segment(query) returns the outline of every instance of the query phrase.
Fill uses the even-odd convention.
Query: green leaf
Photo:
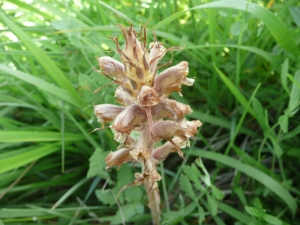
[[[198,220],[198,224],[200,224],[201,225],[202,223],[205,219],[205,214],[203,209],[204,208],[198,205],[198,216],[199,216]]]
[[[68,37],[70,41],[71,44],[77,48],[83,50],[84,48],[84,43],[82,43],[82,40],[81,31],[77,28],[81,26],[80,25],[74,18],[70,18],[67,20],[60,20],[52,21],[51,24],[55,29],[60,30],[73,31],[71,32],[64,32]]]
[[[269,134],[267,135],[266,135],[271,141],[274,148],[275,154],[278,155],[276,156],[280,158],[282,156],[283,152],[282,148],[280,146],[278,141],[274,136],[273,134]]]
[[[32,131],[0,131],[0,142],[41,142],[56,141],[60,141],[62,140],[62,133],[58,132],[52,132]],[[76,141],[80,140],[85,139],[83,135],[79,134],[68,133],[64,133],[63,136],[64,134],[63,140],[66,141]]]
[[[254,200],[253,204],[256,209],[260,209],[263,210],[263,208],[260,200],[258,200],[260,199],[256,197]]]
[[[287,133],[288,131],[288,127],[289,119],[288,115],[285,114],[280,116],[278,121],[281,128],[284,133]]]
[[[125,198],[127,202],[139,202],[143,197],[145,195],[142,190],[140,186],[136,187],[138,186],[133,186],[129,188],[128,187],[125,191],[124,189]]]
[[[209,159],[223,164],[233,168],[242,172],[256,180],[261,183],[271,191],[273,192],[281,199],[287,204],[293,214],[295,214],[297,208],[297,204],[293,196],[277,181],[268,175],[259,170],[258,169],[241,162],[228,156],[223,155],[219,153],[205,151],[198,148],[194,148],[195,150],[190,153],[192,155]]]
[[[215,198],[208,193],[206,193],[207,201],[208,205],[208,209],[210,212],[212,216],[213,216],[217,215],[218,211],[218,203]]]
[[[251,215],[258,218],[262,218],[265,214],[265,210],[263,209],[258,209],[253,207],[245,206],[245,210]]]
[[[298,135],[299,133],[300,135],[300,125],[298,125],[295,129],[286,134],[282,137],[282,140],[289,139]]]
[[[196,206],[195,202],[193,202],[191,203],[180,211],[180,213],[181,217],[185,217],[191,215],[191,214],[195,209],[197,205]]]
[[[289,104],[288,108],[290,109],[289,114],[290,118],[292,116],[298,111],[300,102],[300,70],[298,70],[295,75],[294,77],[293,84],[290,97]]]
[[[121,205],[121,210],[119,209],[116,214],[110,221],[113,224],[122,224],[123,220],[123,216],[126,222],[130,220],[134,215],[143,214],[144,210],[144,205],[140,203],[136,202],[135,203],[131,203],[123,205]],[[122,213],[121,211],[122,209]]]
[[[223,199],[224,197],[224,193],[217,188],[216,186],[212,185],[211,184],[212,194],[216,199],[217,200],[219,201]]]
[[[240,186],[234,186],[234,190],[233,188],[235,194],[236,194],[243,205],[247,205],[247,200],[246,200],[244,191],[242,187]]]
[[[204,123],[209,123],[215,125],[216,125],[219,127],[223,127],[229,129],[231,129],[231,125],[232,126],[230,122],[222,118],[205,113],[198,110],[193,110],[193,112],[191,115],[187,115],[188,118],[201,118],[201,121]],[[252,131],[244,127],[241,127],[240,132],[246,134],[250,135],[254,135],[256,134]]]
[[[98,176],[105,179],[109,179],[109,176],[106,170],[105,169],[105,159],[107,155],[107,152],[103,152],[103,150],[97,147],[93,154],[90,158],[89,161],[90,161],[89,165],[89,169],[87,173],[87,178],[92,178],[90,177]]]
[[[196,161],[196,163],[200,168],[202,172],[201,174],[200,172],[200,177],[205,184],[209,187],[211,186],[211,183],[210,176],[203,163],[201,159],[199,157]]]
[[[123,164],[119,170],[118,169],[117,178],[117,182],[116,189],[118,189],[118,191],[126,185],[132,182],[134,177],[133,170],[132,172],[132,167],[129,166],[129,164]]]
[[[243,27],[243,31],[244,30],[248,28],[246,26],[242,27],[242,25],[243,25],[241,21],[236,21],[238,22],[235,22],[231,25],[230,30],[231,35],[235,36],[239,36],[240,33],[243,32],[242,29]]]
[[[282,65],[281,74],[280,79],[281,77],[281,83],[283,87],[289,95],[290,92],[288,88],[287,81],[287,77],[289,65],[289,59],[287,58]]]
[[[110,205],[111,206],[116,204],[116,202],[113,191],[110,189],[106,190],[98,189],[95,192],[95,194],[99,201],[100,201],[104,204],[106,205]]]
[[[292,18],[293,16],[294,21],[300,29],[300,10],[299,6],[292,6],[289,8]]]
[[[300,158],[300,148],[291,148],[293,149],[289,149],[287,152],[287,155],[294,157]]]
[[[75,191],[88,181],[88,179],[86,178],[84,178],[78,182],[69,189],[68,190],[68,191],[61,196],[53,206],[52,208],[56,208],[60,206],[63,202],[73,194],[74,194]]]
[[[248,108],[248,112],[254,117],[256,118],[256,116],[253,110],[250,106],[248,107],[247,108],[248,102],[246,98],[245,98],[235,86],[226,75],[217,68],[215,64],[214,67],[217,72],[220,76],[223,81],[228,88],[235,97],[237,100],[245,109]]]
[[[31,38],[24,32],[12,21],[2,12],[4,11],[0,11],[0,17],[2,20],[15,35],[21,40],[24,45],[31,53],[35,58],[43,67],[47,73],[47,74],[51,76],[60,87],[65,89],[70,95],[77,96],[77,92],[61,70],[60,70],[47,54],[33,42]]]
[[[230,206],[229,205],[222,202],[218,202],[218,208],[231,216],[241,222],[245,224],[249,225],[250,223],[253,219],[249,216],[247,214],[243,213],[239,210]]]
[[[195,194],[194,194],[192,185],[187,177],[183,174],[182,173],[179,180],[180,188],[184,193],[186,193],[187,196],[193,199],[195,198]]]
[[[104,2],[103,1],[99,1],[99,2],[103,7],[112,12],[119,17],[124,19],[134,25],[138,26],[140,24],[136,22],[129,17],[125,14],[119,11],[113,7],[112,7]]]
[[[76,107],[83,108],[87,105],[77,97],[77,94],[75,95],[63,89],[58,87],[51,83],[45,81],[32,75],[23,72],[18,70],[14,70],[6,65],[1,65],[0,63],[0,71],[2,71],[6,73],[24,81],[35,86],[39,89],[43,90],[56,96],[60,99],[62,99],[76,106]]]
[[[44,146],[35,146],[30,148],[25,151],[22,149],[11,151],[0,155],[4,157],[0,157],[0,165],[1,165],[0,169],[0,173],[2,173],[23,166],[36,160],[59,150],[60,149],[59,145],[55,143],[56,144],[48,144]],[[6,154],[10,154],[6,156],[5,157]]]
[[[186,46],[187,45],[184,49],[184,50],[193,49],[215,48],[226,48],[224,47],[231,48],[235,48],[252,52],[256,54],[261,56],[267,60],[272,64],[274,64],[277,62],[275,57],[269,53],[263,50],[253,46],[238,45],[230,44],[213,44],[195,45],[191,44],[193,43],[185,42]],[[178,39],[171,37],[170,36],[170,35],[165,34],[162,32],[157,32],[157,35],[167,38],[181,43],[182,41],[180,38],[178,41]]]
[[[268,214],[264,214],[266,215],[263,215],[263,219],[269,224],[272,225],[281,225],[283,224],[281,220],[274,216]]]
[[[183,171],[188,178],[193,182],[195,186],[199,191],[203,191],[204,188],[202,186],[200,180],[200,175],[201,175],[199,171],[195,166],[193,163],[191,167],[189,166],[184,165],[182,168],[183,168]]]
[[[176,13],[162,20],[155,25],[155,29],[159,29],[161,27],[166,27],[172,21],[183,15],[188,11],[196,10],[200,9],[217,8],[222,8],[235,9],[245,11],[253,15],[259,19],[263,21],[266,26],[277,42],[287,51],[291,53],[295,56],[299,56],[299,49],[292,35],[280,19],[280,18],[275,15],[269,10],[257,4],[246,1],[234,0],[224,0],[222,1],[217,1],[211,2],[204,4],[182,11]]]
[[[266,119],[264,110],[260,102],[257,98],[253,97],[252,102],[254,112],[256,116],[256,119],[259,124],[263,130],[265,132],[263,133],[268,133],[270,129],[268,122],[267,124],[267,119]]]

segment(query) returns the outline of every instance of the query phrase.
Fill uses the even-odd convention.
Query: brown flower
[[[103,127],[107,122],[112,122],[110,128],[114,130],[114,139],[120,143],[119,147],[116,151],[110,152],[106,158],[107,167],[120,166],[124,163],[129,162],[136,162],[141,163],[142,167],[141,173],[135,173],[135,180],[131,183],[125,186],[122,190],[133,185],[145,185],[153,220],[153,224],[159,224],[160,218],[160,200],[159,191],[157,183],[161,178],[155,167],[162,161],[165,160],[170,153],[177,152],[183,159],[183,154],[180,149],[189,144],[189,138],[195,136],[199,127],[203,124],[198,120],[192,121],[186,121],[184,115],[191,113],[192,109],[187,105],[168,98],[172,92],[178,92],[181,96],[181,86],[186,85],[191,86],[195,80],[187,77],[189,69],[188,63],[184,61],[157,74],[158,69],[166,65],[159,66],[159,62],[167,52],[178,48],[179,47],[166,48],[154,38],[154,42],[150,44],[149,49],[146,48],[146,29],[143,25],[138,35],[132,26],[126,28],[119,24],[125,39],[125,47],[122,51],[117,38],[112,38],[116,45],[116,50],[120,56],[121,62],[106,56],[98,58],[98,61],[102,74],[110,79],[118,86],[115,93],[116,101],[123,106],[107,104],[97,105],[94,108],[94,112]],[[163,140],[168,141],[163,145],[155,149],[155,144]],[[139,137],[135,139],[131,135],[133,131]]]

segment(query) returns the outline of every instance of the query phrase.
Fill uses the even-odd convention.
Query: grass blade
[[[222,72],[214,65],[214,67],[220,76],[221,78],[224,82],[231,92],[235,97],[237,100],[252,116],[256,118],[256,116],[251,106],[247,106],[248,102],[247,100],[234,85],[224,73]]]
[[[86,104],[80,100],[80,99],[69,92],[63,89],[58,87],[51,83],[45,81],[32,75],[25,73],[21,71],[15,70],[5,65],[0,65],[0,71],[2,71],[6,73],[22,80],[37,87],[38,88],[50,93],[78,107],[83,108],[87,105]]]
[[[43,67],[47,73],[47,74],[51,76],[56,83],[61,87],[65,89],[72,94],[72,95],[77,96],[77,92],[70,82],[63,73],[49,57],[44,51],[37,46],[36,45],[27,34],[20,29],[16,24],[5,15],[3,11],[0,11],[0,17],[2,20],[17,37],[22,41],[24,45],[32,54],[35,58]]]
[[[287,204],[294,216],[297,208],[297,204],[295,200],[289,192],[277,181],[273,179],[273,178],[254,167],[250,166],[230,157],[214,152],[209,152],[205,151],[195,148],[195,151],[192,151],[191,154],[192,155],[209,159],[223,164],[227,166],[231,167],[244,173],[250,177],[251,177],[261,183],[273,192]]]
[[[35,147],[30,150],[24,151],[19,154],[18,150],[13,151],[16,154],[9,156],[11,157],[4,157],[4,160],[1,156],[0,163],[1,167],[0,168],[0,173],[2,173],[25,165],[31,162],[50,154],[54,152],[59,150],[60,148],[58,144],[46,144],[48,145]]]
[[[0,131],[0,142],[35,142],[56,141],[60,141],[61,139],[61,133],[57,132],[47,132],[27,131]],[[68,133],[64,133],[64,140],[67,141],[73,141],[85,139],[84,135],[78,134]]]
[[[160,27],[167,26],[172,21],[178,18],[183,15],[188,11],[201,9],[216,8],[221,8],[234,9],[246,11],[250,13],[259,19],[263,21],[263,22],[268,28],[270,32],[278,43],[287,51],[291,53],[295,56],[299,55],[299,48],[290,32],[279,18],[272,13],[267,9],[257,4],[246,1],[234,0],[227,0],[223,1],[216,1],[200,5],[174,14],[159,22],[155,25],[155,29],[159,29]]]

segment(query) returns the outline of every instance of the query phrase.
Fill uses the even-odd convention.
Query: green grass
[[[148,41],[152,41],[154,29],[158,38],[166,47],[181,46],[181,50],[174,51],[173,65],[183,60],[189,62],[189,77],[195,77],[197,82],[191,87],[183,87],[183,98],[175,94],[171,97],[190,106],[195,111],[188,118],[201,120],[204,124],[188,149],[184,150],[185,161],[176,155],[170,156],[158,170],[163,173],[163,180],[160,184],[162,203],[162,224],[254,224],[300,224],[298,208],[299,200],[300,127],[299,123],[300,81],[299,45],[300,41],[300,5],[297,0],[276,1],[269,9],[267,0],[242,1],[238,0],[207,1],[94,1],[90,0],[72,1],[38,0],[31,3],[13,0],[2,2],[0,15],[0,224],[151,224],[151,217],[143,187],[129,187],[117,198],[119,190],[134,179],[133,173],[139,170],[139,165],[123,165],[120,170],[105,171],[104,159],[108,153],[116,149],[117,145],[109,129],[92,132],[95,128],[101,127],[93,113],[93,104],[114,103],[114,86],[109,85],[96,94],[92,91],[111,82],[98,72],[97,57],[107,55],[119,59],[110,36],[117,36],[122,46],[124,41],[117,24],[132,25],[138,29],[141,23],[147,23]],[[173,56],[167,53],[165,63]]]

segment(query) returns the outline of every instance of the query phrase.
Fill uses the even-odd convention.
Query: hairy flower
[[[170,153],[177,152],[183,159],[183,154],[180,149],[189,144],[189,138],[195,136],[199,127],[203,124],[198,120],[190,121],[186,121],[184,116],[192,112],[189,106],[168,98],[172,92],[178,92],[181,96],[181,85],[191,86],[195,80],[187,77],[189,69],[188,62],[184,61],[163,71],[158,74],[159,62],[167,52],[178,48],[179,47],[166,48],[154,38],[154,42],[150,43],[148,50],[146,46],[146,29],[144,25],[138,35],[131,25],[129,28],[120,25],[121,30],[125,39],[125,47],[122,51],[117,38],[112,38],[116,45],[116,50],[120,56],[121,62],[106,56],[98,58],[98,63],[102,74],[110,79],[118,86],[115,93],[116,101],[123,106],[118,106],[110,104],[103,104],[94,106],[94,112],[102,126],[109,122],[113,123],[109,127],[114,130],[114,139],[120,143],[119,148],[115,151],[110,152],[106,158],[107,167],[121,166],[124,162],[136,162],[141,163],[142,167],[141,173],[135,173],[135,180],[130,184],[126,185],[123,189],[133,185],[144,185],[149,201],[148,205],[151,210],[153,220],[153,224],[159,224],[160,220],[160,197],[157,183],[161,178],[155,167],[167,158]],[[156,143],[166,140],[166,143],[155,149]],[[132,135],[133,132],[139,136],[135,140]]]

